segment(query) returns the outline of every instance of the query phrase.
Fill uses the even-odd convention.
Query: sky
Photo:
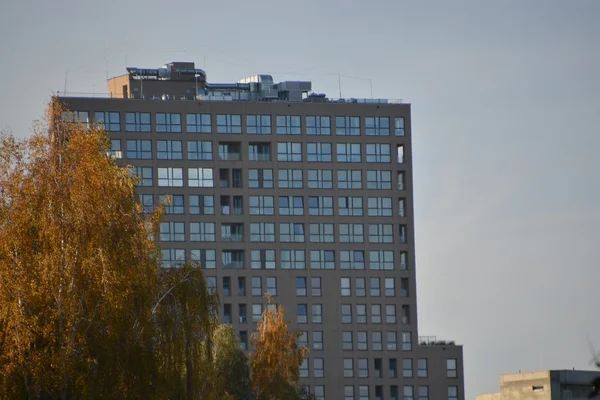
[[[521,370],[591,368],[587,336],[600,350],[600,319],[596,310],[600,289],[600,155],[600,0],[407,1],[307,0],[296,2],[285,0],[154,1],[120,0],[85,1],[1,0],[0,5],[0,89],[0,129],[8,129],[22,137],[29,135],[32,121],[42,115],[52,92],[106,93],[106,77],[125,73],[125,65],[152,68],[171,61],[192,61],[206,69],[209,82],[228,82],[258,73],[271,73],[275,80],[313,80],[313,90],[338,97],[370,97],[371,85],[374,97],[402,99],[412,104],[415,216],[419,333],[464,344],[466,398],[497,390],[499,374]]]

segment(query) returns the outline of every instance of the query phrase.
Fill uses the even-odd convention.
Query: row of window
[[[305,187],[304,180],[304,169],[277,169],[276,173],[277,177],[277,189],[301,189]],[[215,187],[214,168],[187,168],[188,181],[187,187],[206,187],[211,188]],[[248,177],[247,188],[253,188],[270,189],[275,188],[274,181],[275,174],[273,169],[248,169]],[[184,168],[176,167],[159,167],[157,170],[159,187],[184,187]],[[345,190],[350,189],[358,190],[363,188],[363,175],[361,170],[337,170],[337,189]],[[333,189],[333,170],[306,170],[307,180],[306,187],[317,189]],[[392,171],[385,170],[377,171],[366,171],[365,176],[366,180],[365,189],[392,189],[391,175]],[[241,169],[219,169],[219,188],[244,188]],[[150,187],[154,185],[153,167],[130,167],[130,173],[138,179],[137,185],[141,187]],[[396,189],[405,190],[405,171],[396,171]]]
[[[372,399],[379,400],[389,399],[392,400],[429,400],[429,390],[428,386],[419,386],[417,390],[417,396],[415,399],[415,393],[414,386],[410,385],[403,386],[403,394],[401,398],[399,394],[398,386],[394,385],[389,386],[389,398],[384,393],[384,386],[375,384],[373,393],[374,397],[370,397],[370,387],[367,385],[360,385],[356,387],[352,385],[344,385],[344,396],[343,400],[356,400],[358,394],[358,400],[368,400]],[[325,400],[325,385],[316,385],[311,387],[305,386],[306,390],[314,395],[317,400]],[[458,386],[447,386],[447,400],[458,400]],[[357,388],[356,393],[355,392],[355,388]]]
[[[183,142],[178,140],[157,140],[156,145],[156,158],[160,160],[183,160]],[[126,141],[126,158],[131,159],[153,159],[152,140],[132,139]],[[277,146],[277,161],[284,162],[300,162],[304,160],[302,142],[279,142]],[[342,163],[362,163],[362,147],[360,143],[336,143],[336,161]],[[332,151],[333,143],[306,143],[306,162],[332,162],[333,158]],[[365,146],[365,162],[370,163],[391,163],[391,144],[367,144]],[[211,141],[187,141],[187,160],[213,160],[213,146]],[[248,151],[248,160],[253,161],[272,161],[270,143],[250,143]],[[219,143],[218,152],[218,158],[222,161],[238,161],[242,159],[240,143]],[[121,139],[111,139],[111,155],[117,159],[124,158]],[[404,163],[404,145],[396,145],[396,163]]]
[[[396,136],[405,136],[405,122],[404,117],[364,117],[364,134],[368,136],[389,136],[392,132]],[[182,133],[184,124],[181,113],[155,113],[155,132]],[[152,132],[151,112],[125,112],[125,132]],[[215,114],[216,132],[222,134],[241,134],[243,130],[241,114]],[[283,135],[300,135],[302,131],[302,118],[298,115],[275,115],[275,133]],[[250,134],[272,134],[272,115],[245,115],[245,133]],[[187,133],[212,133],[212,114],[185,114],[185,125]],[[361,117],[355,116],[335,116],[335,135],[361,136]],[[304,123],[307,135],[332,135],[331,116],[305,116]],[[94,112],[94,121],[108,131],[121,131],[121,113],[114,111],[99,112]],[[64,112],[63,121],[80,122],[87,126],[90,121],[89,113],[84,110],[74,112]]]
[[[279,230],[278,243],[335,243],[334,224],[324,223],[309,224],[308,241],[304,223],[286,223],[279,223]],[[365,243],[366,235],[368,243],[387,244],[394,243],[394,224],[367,224],[367,235],[365,233],[363,223],[339,223],[338,243]],[[217,237],[215,222],[189,222],[189,242],[215,242]],[[159,238],[163,242],[186,242],[185,222],[174,222],[161,222]],[[250,242],[276,243],[275,223],[257,222],[250,224]],[[244,242],[244,223],[222,223],[220,240],[230,242]],[[397,243],[407,244],[407,230],[406,225],[398,225]],[[336,258],[332,250],[331,254],[327,253],[324,257],[334,262]]]
[[[352,378],[356,377],[363,378],[373,377],[378,378],[383,378],[383,360],[380,358],[373,359],[373,365],[371,369],[369,363],[369,358],[344,358],[343,360],[344,378]],[[403,366],[403,372],[402,376],[405,378],[411,378],[415,377],[420,378],[428,378],[428,366],[427,359],[417,359],[417,373],[413,375],[413,359],[407,358],[402,360]],[[389,378],[397,378],[396,363],[396,359],[390,359],[388,366]],[[381,332],[372,332],[376,334]]]

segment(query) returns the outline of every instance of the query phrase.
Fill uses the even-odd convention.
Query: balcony
[[[224,161],[237,161],[241,160],[241,154],[236,152],[219,152],[219,160]]]
[[[228,262],[224,262],[223,264],[223,268],[226,269],[243,269],[244,267],[244,262],[242,261],[230,261]]]
[[[250,161],[271,161],[270,153],[250,153]]]
[[[220,236],[222,241],[231,242],[242,242],[243,240],[243,234],[241,233],[224,233]]]

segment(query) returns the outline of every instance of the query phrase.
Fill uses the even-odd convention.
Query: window
[[[319,189],[332,189],[333,185],[332,170],[308,170],[308,188]]]
[[[402,145],[397,145],[397,163],[400,164],[404,163],[404,146]]]
[[[282,142],[277,144],[277,160],[285,162],[298,162],[302,161],[302,143]]]
[[[214,183],[213,168],[188,168],[188,187],[214,187]]]
[[[369,376],[368,359],[366,358],[359,358],[358,361],[358,377],[361,378],[366,378]]]
[[[366,144],[366,163],[387,163],[391,162],[391,148],[390,144]]]
[[[302,173],[302,169],[278,169],[278,188],[303,188]]]
[[[398,117],[394,119],[394,132],[395,136],[405,136],[405,134],[404,117]]]
[[[334,224],[324,223],[318,223],[316,224],[310,224],[309,228],[310,232],[310,239],[309,239],[311,243],[334,243]]]
[[[280,223],[279,227],[280,235],[280,242],[285,243],[293,242],[298,243],[304,243],[305,239],[304,224],[300,223]]]
[[[396,322],[396,306],[393,304],[390,304],[386,305],[386,323],[391,324],[395,324]]]
[[[380,296],[380,282],[379,278],[375,277],[371,277],[370,279],[369,277],[370,289],[370,296]]]
[[[403,377],[408,378],[412,378],[413,376],[413,366],[412,362],[413,360],[409,358],[402,360],[403,368]]]
[[[371,323],[374,324],[381,324],[382,320],[381,315],[381,305],[379,304],[372,304],[371,307]]]
[[[98,126],[108,132],[117,132],[121,130],[120,123],[120,112],[95,112],[95,121]]]
[[[353,350],[353,335],[351,331],[343,331],[342,334],[343,344],[342,348],[344,349],[342,350]]]
[[[363,224],[339,224],[339,239],[340,243],[364,243],[363,230]]]
[[[342,304],[341,308],[342,314],[342,323],[346,323],[351,324],[352,322],[352,308],[350,304]]]
[[[311,266],[310,264],[311,269],[327,269],[331,270],[335,269],[335,250],[310,250],[311,258]]]
[[[275,250],[251,250],[251,269],[276,269],[276,254]]]
[[[213,160],[212,147],[212,141],[187,141],[187,149],[188,153],[187,154],[188,160]]]
[[[170,201],[171,202],[167,203],[167,195],[159,195],[159,202],[165,205],[166,214],[184,214],[184,195],[169,195]]]
[[[227,242],[239,242],[243,241],[243,223],[234,223],[232,224],[221,224],[221,240]]]
[[[420,378],[427,378],[428,374],[427,361],[427,359],[418,359],[417,362],[417,369],[418,367],[417,376]]]
[[[82,127],[87,129],[89,126],[89,113],[86,111],[62,111],[62,121],[64,122],[77,124],[81,124]]]
[[[225,303],[223,309],[223,322],[226,323],[231,324],[232,322],[232,315],[231,304],[229,304]]]
[[[354,116],[355,117],[349,116],[337,116],[336,119],[336,135],[355,136],[360,136],[360,117]]]
[[[206,269],[216,269],[216,249],[192,249],[191,252],[191,260],[199,264],[201,268]]]
[[[167,168],[158,168],[158,187],[183,187],[183,169],[181,168],[165,167]]]
[[[181,267],[185,264],[186,260],[185,253],[185,249],[161,249],[161,268]]]
[[[314,323],[318,323],[318,324],[322,323],[323,316],[322,305],[323,304],[313,304],[312,307],[312,322]]]
[[[304,348],[308,348],[308,335],[306,331],[300,331],[297,339],[297,343],[298,347]]]
[[[368,197],[368,216],[392,216],[392,197]]]
[[[411,332],[402,332],[402,350],[405,351],[411,351],[412,349],[412,343],[411,336]]]
[[[457,360],[455,359],[447,359],[447,377],[450,378],[456,378],[457,376]]]
[[[397,336],[395,331],[388,331],[387,333],[386,331],[387,346],[387,350],[393,350],[393,351],[397,350]]]
[[[393,243],[393,224],[369,224],[369,243]]]
[[[314,215],[329,216],[333,215],[333,197],[327,196],[310,196],[309,199],[309,215]]]
[[[407,242],[407,230],[406,225],[401,224],[400,226],[399,224],[399,239],[400,243],[406,244]]]
[[[140,112],[126,112],[126,132],[151,132],[151,120],[150,113]]]
[[[266,280],[266,293],[267,293],[272,296],[277,296],[277,278],[275,277],[267,277]]]
[[[398,393],[398,387],[395,385],[391,385],[390,388],[390,400],[399,400]],[[411,400],[413,399],[408,399]]]
[[[389,369],[389,374],[390,378],[395,378],[398,376],[397,373],[397,360],[394,358],[390,358],[388,363]]]
[[[241,115],[237,114],[217,114],[217,133],[228,134],[241,134]]]
[[[262,318],[262,304],[253,304],[252,307],[252,311],[253,315],[252,320],[254,322],[260,322]]]
[[[307,287],[306,278],[304,277],[296,277],[296,296],[300,296],[303,297],[307,295]]]
[[[338,189],[362,189],[362,174],[360,170],[338,170],[337,173],[338,185]]]
[[[177,113],[156,113],[156,132],[162,132],[181,133],[182,130],[181,125],[181,114]]]
[[[356,278],[355,281],[355,288],[356,296],[359,297],[365,297],[366,295],[366,285],[365,278]]]
[[[308,322],[307,311],[307,304],[298,304],[297,307],[297,323],[306,323]]]
[[[152,159],[152,140],[127,140],[127,158],[132,159]]]
[[[351,296],[351,282],[350,278],[346,277],[342,277],[341,279],[340,277],[341,296],[348,297],[346,296]]]
[[[190,241],[205,242],[215,242],[215,223],[209,222],[190,222]]]
[[[338,214],[341,216],[363,216],[363,206],[362,197],[338,197]]]
[[[273,179],[273,169],[248,169],[249,174],[248,187],[251,188],[274,188]]]
[[[252,296],[261,296],[263,295],[262,288],[262,282],[261,277],[257,276],[254,276],[251,278]]]
[[[145,213],[149,214],[153,212],[154,204],[154,199],[153,195],[149,194],[139,194],[138,197],[139,201],[143,207]]]
[[[354,377],[354,373],[353,360],[352,358],[344,358],[343,362],[344,368],[344,377],[346,378],[350,378]]]
[[[401,294],[399,294],[403,297],[408,297],[409,295],[409,283],[408,278],[401,278],[400,282],[401,284]]]
[[[164,242],[173,241],[185,241],[185,222],[160,222],[160,241]]]
[[[244,277],[238,277],[238,296],[246,296],[246,278]]]
[[[382,341],[383,343],[382,336],[382,332],[380,331],[375,331],[373,332],[372,333],[372,349],[375,351],[381,351],[383,348]]]
[[[250,143],[248,147],[249,155],[249,161],[271,161],[271,143]]]
[[[248,348],[248,332],[246,331],[240,331],[239,333],[240,345],[240,349],[243,350],[247,350]]]
[[[331,126],[330,117],[328,116],[306,116],[306,135],[330,135],[331,131],[330,126]]]
[[[182,141],[166,140],[157,140],[157,159],[182,160],[183,158]]]
[[[418,400],[429,400],[429,393],[428,386],[419,386],[418,389]]]
[[[214,195],[189,195],[189,213],[193,215],[214,215],[215,211]]]
[[[369,386],[365,385],[360,385],[359,388],[359,400],[369,400]],[[359,377],[360,375],[360,367],[359,369]]]
[[[250,223],[250,242],[275,242],[275,223]]]
[[[354,386],[351,386],[348,385],[344,386],[344,400],[353,400],[355,399],[354,394]]]
[[[337,162],[358,163],[362,162],[361,161],[361,145],[358,143],[337,143],[336,148]]]
[[[119,139],[111,139],[111,142],[110,157],[117,159],[122,159],[123,157],[121,144],[121,140]]]
[[[392,189],[391,171],[387,170],[367,170],[367,189],[371,189],[386,190]]]
[[[274,196],[250,196],[250,207],[249,209],[250,215],[274,215]]]
[[[405,217],[406,215],[406,206],[405,208],[406,200],[403,198],[399,198],[398,201],[398,215],[401,217]]]
[[[304,215],[303,202],[303,196],[279,196],[279,215],[295,215],[299,216]]]
[[[405,304],[401,306],[402,308],[402,323],[405,324],[409,324],[410,322],[410,305],[406,304]]]
[[[394,297],[395,295],[395,278],[385,278],[385,296],[388,297]]]
[[[331,143],[307,143],[307,162],[332,162],[332,148]]]
[[[306,269],[305,254],[305,250],[281,250],[281,269]]]
[[[456,386],[448,386],[448,400],[458,400],[458,387]]]
[[[367,323],[367,316],[366,305],[364,304],[357,304],[356,307],[356,320],[358,324],[363,324]]]
[[[299,377],[304,378],[308,378],[309,376],[309,360],[306,358],[304,358],[301,363],[299,369]]]
[[[383,400],[383,386],[381,385],[376,385],[375,388],[375,400]],[[379,360],[379,365],[376,364],[376,365],[376,369],[377,367],[377,366],[381,367],[381,359],[375,359],[375,362],[377,363]],[[382,377],[381,373],[381,369],[377,370],[377,369],[376,370],[376,375],[378,370],[379,371],[378,377]]]
[[[400,259],[399,266],[401,270],[406,270],[407,268],[407,252],[400,252]]]
[[[365,132],[366,136],[389,136],[390,132],[389,119],[388,117],[365,117]]]
[[[311,295],[314,297],[319,297],[322,295],[321,278],[319,277],[311,277]]]
[[[365,331],[358,331],[357,334],[357,346],[358,350],[364,351],[368,351],[367,332]]]
[[[222,250],[222,268],[227,269],[244,269],[244,250]]]
[[[247,115],[246,117],[247,133],[250,134],[271,134],[271,115]]]
[[[206,279],[206,285],[209,294],[213,294],[217,292],[217,278],[213,276],[207,276]]]
[[[369,270],[394,270],[394,251],[373,250],[369,252]]]
[[[277,134],[288,135],[301,135],[301,121],[300,116],[293,116],[277,115],[276,119],[277,125]]]
[[[404,190],[405,187],[404,186],[405,179],[404,178],[405,174],[403,171],[399,171],[398,173],[397,171],[397,189],[400,190]]]
[[[206,134],[211,133],[211,114],[187,114],[186,117],[187,133],[202,133]]]
[[[404,400],[412,400],[414,399],[414,395],[413,386],[407,385],[406,384],[403,388],[403,390]]]
[[[315,385],[314,387],[314,391],[313,393],[316,398],[316,400],[325,400],[325,394],[324,396],[325,390],[323,385]]]

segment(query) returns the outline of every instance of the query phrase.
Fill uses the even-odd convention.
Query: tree
[[[299,375],[299,368],[307,352],[305,348],[296,346],[299,332],[295,333],[290,332],[284,317],[284,308],[280,304],[277,308],[271,297],[267,295],[268,306],[263,312],[256,334],[252,335],[251,341],[255,351],[250,354],[252,373],[252,384],[259,400],[283,399],[297,399],[302,390],[298,387]]]

